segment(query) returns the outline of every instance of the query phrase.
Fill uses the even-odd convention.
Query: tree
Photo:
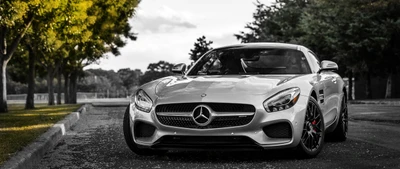
[[[136,40],[136,34],[131,31],[131,27],[129,24],[128,19],[133,16],[135,7],[139,4],[139,0],[123,1],[93,0],[93,4],[88,11],[88,15],[97,17],[94,23],[87,28],[91,31],[91,36],[89,37],[89,41],[84,42],[74,43],[68,47],[69,54],[67,59],[64,59],[64,78],[68,78],[68,83],[64,83],[70,87],[67,87],[69,91],[68,98],[64,99],[71,103],[76,103],[76,82],[78,73],[82,73],[83,67],[84,67],[100,59],[104,54],[109,52],[116,56],[120,54],[118,50],[126,44],[126,40]]]
[[[94,69],[88,69],[84,71],[87,72],[89,72],[94,75],[99,77],[103,77],[107,78],[110,82],[112,86],[114,86],[118,88],[122,88],[123,86],[123,82],[118,73],[117,73],[113,70]]]
[[[121,69],[117,72],[119,76],[122,81],[122,83],[128,93],[134,92],[131,89],[134,87],[139,85],[139,78],[142,74],[142,73],[139,69],[133,70],[132,70],[129,68],[124,68],[126,69]]]
[[[304,11],[309,3],[309,0],[277,0],[274,4],[268,6],[257,1],[256,6],[256,11],[253,15],[254,21],[253,21],[244,27],[250,31],[242,31],[238,34],[233,35],[243,43],[252,42],[285,42],[294,43],[298,41],[297,39],[303,35],[302,29],[299,29],[299,25],[303,11]]]
[[[8,112],[7,101],[6,72],[7,62],[9,62],[17,48],[20,42],[30,27],[35,17],[40,16],[46,15],[50,11],[58,7],[62,1],[43,0],[39,1],[12,0],[14,1],[5,1],[0,4],[0,68],[0,89],[0,112]]]
[[[89,71],[85,71],[85,74],[83,78],[78,82],[77,87],[79,91],[92,92],[103,92],[108,90],[113,87],[112,84],[108,78],[104,76],[98,76],[94,74]]]
[[[34,49],[28,44],[30,43],[26,43],[26,46],[28,50],[29,55],[28,58],[28,66],[29,68],[27,76],[28,82],[28,88],[26,100],[25,109],[33,109],[35,108],[34,103],[34,98],[35,84],[36,68],[36,64],[35,62],[36,58],[36,54],[34,53]]]
[[[164,61],[160,61],[157,63],[150,63],[148,67],[146,72],[140,77],[140,85],[142,85],[148,82],[164,77],[169,76],[174,74],[171,71],[172,68],[174,64],[169,63]]]
[[[264,41],[298,43],[307,46],[317,53],[321,60],[335,60],[340,66],[339,74],[350,76],[350,84],[353,76],[363,76],[367,79],[366,88],[366,94],[369,99],[372,95],[371,85],[371,76],[382,75],[388,74],[387,89],[387,97],[390,97],[391,87],[391,78],[393,73],[399,67],[395,64],[399,61],[398,47],[399,41],[398,34],[400,20],[399,7],[400,1],[394,0],[378,0],[374,1],[356,0],[339,0],[335,1],[325,0],[276,0],[276,3],[270,6],[257,2],[257,10],[253,15],[254,21],[246,25],[247,31],[243,31],[235,35],[237,39],[244,43],[249,42],[266,42]]]
[[[169,72],[171,71],[173,66],[174,66],[174,64],[169,63],[165,61],[160,61],[157,63],[150,63],[148,67],[147,68],[148,71],[165,72]]]
[[[213,48],[210,45],[214,42],[212,41],[207,41],[205,36],[202,36],[201,38],[200,36],[194,44],[194,49],[191,49],[189,55],[190,55],[190,59],[194,61],[195,62],[203,55],[207,52]]]
[[[386,66],[382,67],[383,63],[390,54],[384,54],[387,49],[390,38],[394,29],[390,29],[395,17],[392,18],[385,16],[391,10],[385,9],[390,7],[399,2],[393,1],[375,1],[372,3],[368,1],[358,0],[341,0],[337,1],[319,0],[315,0],[309,8],[303,15],[301,26],[305,33],[304,37],[302,37],[303,42],[316,49],[318,53],[336,61],[344,67],[348,75],[352,77],[354,73],[364,76],[367,80],[366,87],[366,91],[367,98],[372,98],[371,75],[383,74]]]
[[[48,105],[54,105],[54,90],[53,81],[56,74],[59,74],[59,69],[61,65],[61,60],[65,57],[68,52],[64,47],[68,45],[68,43],[73,43],[77,41],[82,42],[87,41],[90,35],[90,31],[87,30],[88,25],[93,24],[94,20],[93,16],[88,16],[87,11],[92,4],[91,0],[78,0],[74,1],[69,1],[66,3],[62,3],[56,8],[49,11],[46,15],[38,16],[33,20],[31,29],[28,33],[27,41],[23,41],[33,50],[28,50],[33,54],[30,56],[36,56],[36,60],[40,65],[46,69],[47,73],[48,101]],[[59,81],[58,89],[59,93],[58,98],[58,103],[60,103],[61,78],[57,78]]]

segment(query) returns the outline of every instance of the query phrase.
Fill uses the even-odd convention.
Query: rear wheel
[[[323,148],[325,133],[324,121],[322,113],[317,101],[314,98],[310,97],[307,107],[301,140],[297,148],[299,156],[302,158],[311,158],[317,156]]]
[[[347,102],[345,98],[345,96],[343,96],[341,107],[340,115],[338,121],[338,123],[334,131],[330,134],[329,138],[334,141],[344,141],[347,139],[348,125],[348,111]]]
[[[166,151],[156,150],[141,148],[139,148],[137,144],[134,142],[132,132],[132,126],[130,118],[129,107],[131,106],[128,106],[125,112],[123,122],[123,127],[124,137],[126,142],[128,146],[135,154],[147,156],[154,155],[158,155],[166,153]]]

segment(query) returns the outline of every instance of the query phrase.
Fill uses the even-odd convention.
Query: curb
[[[400,124],[400,120],[396,119],[392,120],[393,119],[378,119],[370,118],[354,117],[353,117],[348,118],[352,121],[362,121],[377,122],[391,123],[394,124]]]
[[[31,143],[13,156],[2,165],[0,169],[28,169],[33,167],[44,155],[48,150],[52,149],[65,134],[80,118],[80,114],[85,114],[87,110],[88,104],[84,104],[76,111],[78,112],[73,112],[68,115],[62,120],[57,122],[44,133]]]
[[[113,103],[92,103],[91,105],[94,107],[127,107],[130,103],[128,102],[126,103],[117,103],[119,104]]]
[[[389,105],[400,106],[400,101],[349,101],[350,104],[366,104],[381,105]]]

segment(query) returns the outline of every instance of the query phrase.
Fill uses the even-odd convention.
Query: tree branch
[[[38,50],[41,54],[39,58],[40,59],[44,60],[44,63],[40,62],[39,63],[43,66],[47,68],[50,66],[49,63],[49,62],[50,61],[46,60],[46,56],[44,52],[42,50]]]
[[[7,60],[11,59],[11,58],[13,54],[16,50],[21,40],[31,25],[33,21],[34,17],[34,15],[32,14],[30,14],[27,19],[26,22],[25,27],[17,36],[12,42],[10,46],[7,48],[7,52],[4,59],[5,60],[9,61]]]

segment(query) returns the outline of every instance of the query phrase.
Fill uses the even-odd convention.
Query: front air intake
[[[156,128],[152,125],[146,123],[140,122],[136,122],[134,128],[134,132],[135,138],[151,137],[154,133]]]
[[[264,127],[263,130],[266,135],[271,138],[291,138],[292,136],[292,130],[290,124],[287,122],[280,122],[278,123],[272,124]]]

